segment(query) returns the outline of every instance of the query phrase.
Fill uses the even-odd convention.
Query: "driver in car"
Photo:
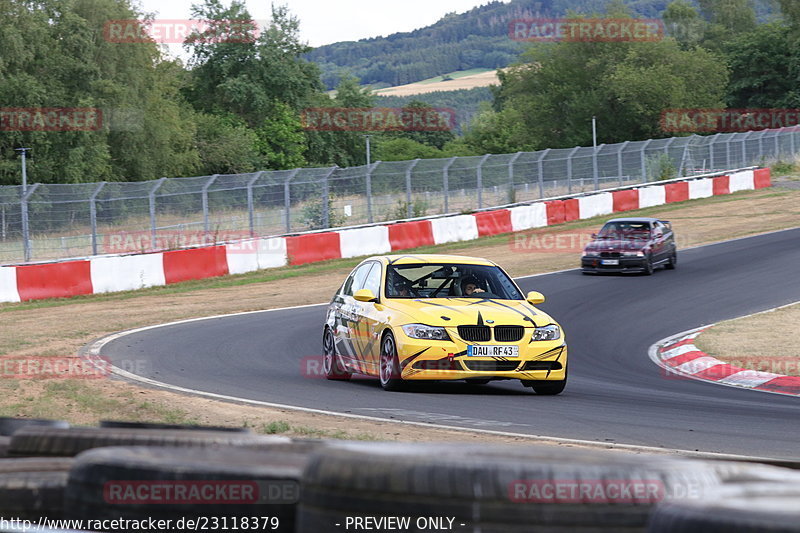
[[[481,293],[485,292],[480,286],[480,281],[475,277],[468,277],[461,281],[462,293],[466,296],[470,296],[477,295],[477,293]]]

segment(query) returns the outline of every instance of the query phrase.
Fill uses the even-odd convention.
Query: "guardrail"
[[[276,237],[248,239],[146,254],[114,254],[56,262],[0,267],[0,302],[13,302],[130,290],[231,274],[239,274],[261,269],[377,254],[424,246],[471,240],[480,237],[520,231],[624,211],[770,186],[770,170],[748,168],[725,173],[720,173],[551,198],[540,201],[512,204],[496,209],[407,220],[384,224],[365,225]]]

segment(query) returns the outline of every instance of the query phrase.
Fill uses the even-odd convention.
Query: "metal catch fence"
[[[0,265],[111,253],[130,253],[172,249],[191,245],[449,213],[456,213],[549,197],[741,167],[794,158],[798,147],[796,127],[753,132],[681,137],[532,152],[375,163],[358,167],[301,168],[290,170],[164,179],[142,182],[108,182],[77,184],[32,184],[23,191],[21,186],[0,186]]]

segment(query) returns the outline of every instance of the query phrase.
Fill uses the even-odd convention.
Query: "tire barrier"
[[[197,519],[201,517],[273,517],[280,525],[279,531],[293,531],[301,474],[308,461],[308,454],[281,451],[230,449],[186,449],[147,447],[111,447],[87,451],[78,456],[69,474],[64,501],[66,519],[109,519],[118,518],[136,520],[147,519],[162,520]]]
[[[796,479],[792,482],[780,483],[744,483],[721,486],[707,492],[702,499],[677,501],[658,505],[652,514],[647,529],[648,533],[760,533],[764,532],[777,533],[800,533],[800,483]]]
[[[345,443],[324,448],[313,456],[303,476],[297,531],[304,533],[341,531],[343,525],[359,517],[374,523],[384,517],[409,516],[413,519],[405,531],[424,531],[429,529],[414,523],[413,517],[437,517],[454,520],[459,529],[489,532],[644,531],[651,508],[658,501],[704,493],[707,488],[723,483],[719,474],[709,462],[660,456],[542,446],[509,447],[448,444]]]
[[[224,244],[145,254],[98,256],[87,259],[30,265],[0,267],[0,302],[14,302],[136,289],[230,274],[240,274],[256,270],[382,253],[438,244],[471,240],[483,236],[532,229],[619,212],[771,186],[770,168],[732,172],[728,175],[690,178],[657,184],[646,184],[593,193],[583,193],[555,200],[547,200],[466,214],[450,215],[439,217],[277,237],[248,239]]]
[[[173,424],[123,421],[103,420],[99,422],[99,427],[104,428],[118,428],[141,429],[183,430],[216,431],[222,431],[238,433],[245,433],[252,434],[251,429],[239,427],[205,426],[195,425]]]
[[[14,417],[0,417],[0,436],[11,436],[16,431],[24,427],[31,426],[40,426],[56,428],[67,428],[71,426],[68,422],[59,420],[41,419],[13,418]]]
[[[70,457],[88,449],[112,446],[170,446],[193,447],[222,446],[226,445],[235,446],[243,444],[256,445],[284,444],[292,441],[288,437],[259,435],[226,431],[199,431],[148,429],[77,427],[65,429],[30,426],[17,430],[11,438],[8,455],[12,457],[50,456]]]
[[[505,446],[453,443],[375,443],[279,438],[227,431],[121,428],[54,428],[30,426],[18,430],[14,437],[51,434],[35,448],[42,452],[84,450],[75,457],[0,458],[0,518],[100,520],[174,520],[205,520],[267,516],[275,520],[267,529],[303,533],[365,529],[408,531],[459,530],[498,533],[596,531],[631,532],[800,531],[800,472],[756,463],[700,460],[671,456],[543,445]],[[127,445],[134,441],[147,446]]]

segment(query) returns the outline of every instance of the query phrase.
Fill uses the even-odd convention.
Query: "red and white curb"
[[[685,378],[728,386],[793,396],[800,396],[800,376],[790,376],[767,372],[745,369],[715,358],[699,349],[694,343],[697,337],[712,326],[711,325],[684,332],[662,340],[650,347],[649,357],[666,372],[666,377],[674,379]]]

